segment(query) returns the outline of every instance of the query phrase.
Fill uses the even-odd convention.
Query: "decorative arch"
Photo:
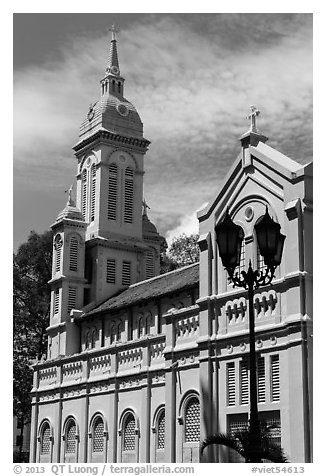
[[[53,433],[53,426],[51,422],[48,418],[42,420],[39,426],[37,435],[38,447],[38,459],[37,457],[38,462],[52,462],[53,440],[54,442]]]
[[[99,163],[99,159],[98,155],[96,151],[92,150],[84,154],[81,160],[79,165],[78,172],[80,174],[86,164],[86,160],[90,158],[91,163],[95,163],[96,165]]]
[[[139,168],[135,157],[132,152],[128,151],[130,150],[125,150],[121,148],[117,148],[109,153],[105,158],[105,163],[109,164],[113,162],[118,162],[118,153],[124,154],[128,156],[133,164],[133,167],[135,171],[135,173],[139,173]]]
[[[195,463],[199,462],[200,432],[200,400],[198,392],[195,390],[189,390],[182,399],[179,406],[179,412],[178,421],[180,425],[179,434],[179,440],[182,450],[182,461],[186,461]]]
[[[78,462],[79,446],[80,437],[79,428],[76,418],[72,414],[66,418],[63,427],[62,436],[62,440],[63,448],[64,462]]]

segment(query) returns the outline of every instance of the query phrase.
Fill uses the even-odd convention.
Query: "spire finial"
[[[256,126],[256,116],[257,118],[260,114],[260,110],[259,110],[254,106],[252,105],[250,106],[251,112],[246,118],[251,120],[251,123],[249,131],[252,132],[258,132]]]
[[[120,30],[113,24],[109,30],[110,32],[111,30],[112,36],[111,41],[116,41],[116,35]]]

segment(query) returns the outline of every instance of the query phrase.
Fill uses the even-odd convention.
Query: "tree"
[[[237,452],[240,456],[244,458],[246,463],[259,461],[260,463],[263,460],[276,463],[284,463],[288,461],[282,449],[272,441],[271,434],[271,430],[276,426],[267,426],[265,422],[260,422],[260,435],[258,447],[252,444],[253,440],[249,425],[248,428],[234,433],[220,433],[210,436],[203,441],[201,447],[201,454],[206,447],[215,444],[225,446]]]
[[[171,271],[177,268],[195,263],[199,261],[199,248],[197,244],[198,238],[199,235],[194,233],[189,235],[187,235],[184,233],[178,237],[174,238],[166,253],[163,257],[161,261],[161,274],[166,272]]]
[[[30,393],[32,386],[33,371],[31,366],[45,354],[47,345],[46,338],[46,330],[49,321],[50,299],[50,289],[48,283],[52,274],[52,232],[47,231],[40,235],[32,230],[27,242],[21,245],[13,258],[13,395],[14,399],[13,406],[14,414],[19,421],[21,430],[20,445],[20,460],[21,458],[24,426],[30,422],[31,404]]]

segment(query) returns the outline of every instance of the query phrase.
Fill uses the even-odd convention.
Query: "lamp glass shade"
[[[259,218],[255,224],[255,228],[259,250],[261,255],[269,260],[273,258],[277,254],[278,246],[278,240],[280,233],[280,225],[273,220],[270,216],[267,209],[265,215]]]
[[[220,223],[216,225],[215,229],[217,242],[220,256],[224,267],[228,269],[229,268],[234,268],[239,265],[240,261],[241,250],[241,246],[244,235],[242,228],[238,225],[237,225],[232,221],[228,211],[227,211],[223,219]]]
[[[285,235],[284,235],[280,233],[278,239],[277,249],[276,253],[273,258],[273,263],[272,263],[275,267],[280,265],[282,257],[283,250],[285,238],[286,238]]]

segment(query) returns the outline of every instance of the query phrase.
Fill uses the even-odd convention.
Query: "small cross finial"
[[[119,31],[118,27],[117,29],[115,25],[112,25],[110,29],[108,30],[111,31],[112,35],[112,37],[111,41],[115,41],[116,39],[116,33],[120,32]]]
[[[256,116],[257,118],[260,114],[260,111],[254,106],[252,105],[250,106],[251,112],[247,117],[247,119],[251,119],[250,132],[257,132],[256,123]]]

